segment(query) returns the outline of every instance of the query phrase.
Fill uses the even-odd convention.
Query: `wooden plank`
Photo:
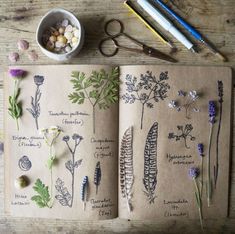
[[[42,54],[36,44],[35,39],[35,33],[37,25],[41,17],[51,8],[60,6],[73,12],[79,17],[84,25],[86,32],[86,36],[84,48],[78,56],[67,63],[92,64],[100,63],[107,64],[165,64],[162,61],[142,55],[122,51],[116,56],[110,59],[102,57],[97,48],[99,40],[104,36],[103,27],[106,20],[113,18],[121,19],[125,24],[125,29],[129,34],[143,42],[160,50],[167,53],[170,51],[168,47],[164,45],[141,23],[133,15],[129,14],[127,9],[122,5],[123,0],[105,0],[107,1],[95,0],[91,1],[85,0],[69,0],[65,1],[61,0],[54,1],[40,0],[0,0],[0,26],[1,30],[0,45],[0,65],[9,65],[10,63],[7,58],[8,54],[13,51],[17,51],[16,41],[20,38],[24,38],[30,42],[30,49],[34,49],[39,53],[39,58],[37,62],[33,62],[29,60],[26,53],[21,54],[19,64],[57,64],[57,62],[49,59]],[[174,57],[179,60],[179,64],[198,65],[207,66],[205,65],[228,66],[235,67],[235,0],[168,0],[169,5],[197,28],[204,35],[213,42],[215,46],[229,58],[229,62],[225,63],[221,62],[206,49],[202,46],[198,46],[201,50],[199,54],[193,54],[187,51],[180,43],[176,41],[168,34],[166,34],[174,43],[178,47],[178,52],[174,54]],[[108,221],[94,222],[85,222],[69,221],[14,218],[6,216],[3,211],[3,156],[0,157],[0,233],[41,233],[45,232],[62,233],[72,233],[76,232],[85,233],[109,233],[113,232],[120,233],[161,233],[165,232],[178,233],[198,233],[200,229],[200,225],[197,220],[180,222],[172,221],[167,222],[131,221],[117,219]],[[221,220],[205,220],[206,233],[232,233],[235,229],[235,159],[231,158],[231,169],[229,218]],[[2,133],[3,125],[3,103],[2,76],[0,79],[0,128]],[[233,140],[232,156],[235,152],[235,140]],[[124,45],[130,46],[129,41],[121,40]],[[235,124],[232,131],[235,133]]]

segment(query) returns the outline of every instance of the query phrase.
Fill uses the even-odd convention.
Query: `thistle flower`
[[[22,78],[26,75],[26,71],[25,71],[21,69],[11,69],[10,68],[9,73],[13,78],[19,79]]]
[[[197,149],[198,147],[198,152],[200,156],[203,156],[204,150],[204,145],[201,143],[199,143]]]
[[[36,75],[34,77],[34,83],[38,86],[42,85],[44,81],[44,76]]]
[[[199,168],[195,167],[191,167],[188,172],[189,175],[192,179],[196,179],[199,175],[200,173]]]
[[[208,109],[209,117],[209,121],[212,125],[213,124],[215,123],[216,111],[216,106],[214,101],[209,101]]]

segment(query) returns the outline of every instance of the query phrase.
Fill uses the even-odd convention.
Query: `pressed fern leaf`
[[[100,184],[101,178],[101,172],[100,161],[98,161],[95,168],[94,179],[94,183],[96,186],[96,195],[98,192],[98,188]]]
[[[149,204],[154,203],[154,199],[156,198],[155,194],[155,190],[157,183],[157,148],[158,128],[158,124],[156,121],[152,126],[148,133],[146,140],[145,148],[144,153],[144,175],[143,182],[145,189],[144,193],[147,197]]]
[[[134,182],[133,167],[133,128],[129,127],[125,132],[122,139],[121,143],[120,156],[120,183],[122,196],[126,199],[129,212],[131,212],[133,208],[132,205],[131,201],[132,195],[132,187]]]

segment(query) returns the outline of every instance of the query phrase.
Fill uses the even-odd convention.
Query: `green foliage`
[[[8,110],[9,114],[13,119],[17,120],[21,117],[22,113],[22,106],[21,102],[18,102],[18,98],[20,94],[20,89],[18,88],[17,87],[16,91],[13,96],[9,96],[8,102],[9,100],[9,106]],[[17,129],[18,127],[18,122],[17,124]]]
[[[46,207],[51,208],[49,205],[49,203],[51,199],[48,188],[48,186],[45,186],[40,179],[37,179],[33,188],[33,189],[39,194],[32,197],[31,198],[32,201],[35,201],[38,206],[38,207],[42,208]]]
[[[94,108],[97,104],[99,107],[99,109],[106,109],[110,107],[110,105],[116,103],[118,100],[118,90],[119,82],[118,78],[119,74],[119,69],[117,67],[112,69],[111,73],[107,73],[106,71],[102,69],[98,72],[99,71],[93,71],[89,77],[86,77],[83,72],[73,71],[71,76],[72,76],[71,82],[73,85],[74,92],[73,92],[68,96],[72,103],[83,104],[86,98],[88,99]]]

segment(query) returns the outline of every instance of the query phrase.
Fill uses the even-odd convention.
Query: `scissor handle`
[[[110,57],[111,57],[117,54],[117,53],[119,49],[118,47],[119,47],[118,43],[117,42],[114,38],[110,37],[108,37],[103,39],[100,41],[100,42],[98,47],[100,52],[103,56]],[[112,53],[108,53],[104,52],[103,48],[103,44],[107,41],[108,41],[110,40],[114,43],[115,49]]]
[[[108,21],[107,21],[104,28],[105,33],[109,36],[113,38],[114,37],[116,37],[122,34],[124,30],[124,26],[122,22],[120,20],[116,19],[112,19]],[[110,32],[108,28],[109,25],[113,23],[113,22],[117,22],[120,28],[118,32],[113,34],[111,33]]]

